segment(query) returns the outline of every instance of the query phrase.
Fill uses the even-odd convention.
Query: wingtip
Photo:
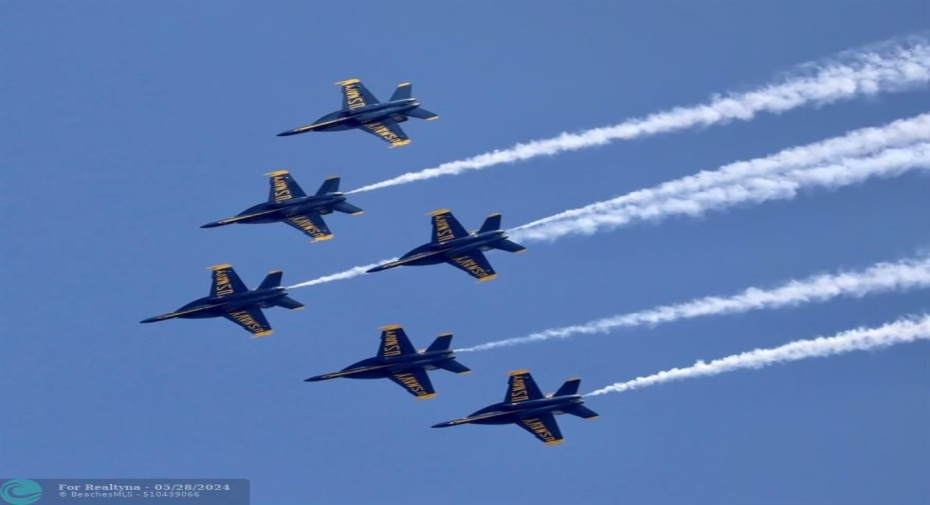
[[[513,376],[530,373],[531,372],[527,369],[517,369],[519,370],[515,370],[508,372],[508,375]]]
[[[333,234],[327,234],[329,235],[324,235],[313,239],[312,242],[320,242],[330,240],[335,237],[334,236]]]
[[[274,333],[273,329],[265,331],[264,331],[253,334],[251,338],[255,339],[256,338],[260,338],[268,336]]]
[[[278,171],[274,171],[262,174],[266,176],[273,177],[288,174],[289,174],[289,170],[276,170]],[[279,136],[281,135],[280,133]]]
[[[437,396],[437,393],[432,393],[424,395],[418,396],[415,399],[422,400],[433,398]]]
[[[556,439],[558,440],[554,440],[546,442],[545,441],[545,445],[557,445],[561,444],[565,442],[565,439]]]
[[[435,210],[427,214],[429,216],[433,217],[446,213],[451,213],[451,211],[450,210],[446,208],[442,208],[442,209]]]
[[[337,85],[346,86],[348,85],[355,84],[360,82],[360,79],[356,78],[352,78],[341,81],[338,81],[333,84]]]
[[[400,329],[402,328],[402,325],[398,324],[391,324],[383,326],[378,328],[382,331],[386,331]]]
[[[488,276],[478,279],[477,283],[481,283],[493,280],[497,278],[499,274],[493,274]]]
[[[220,264],[209,267],[208,266],[208,270],[215,271],[221,270],[223,269],[232,268],[232,264]]]

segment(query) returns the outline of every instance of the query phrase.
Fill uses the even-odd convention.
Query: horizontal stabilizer
[[[436,365],[438,367],[451,372],[458,374],[463,374],[471,372],[471,370],[458,362],[454,360],[450,360]]]
[[[581,380],[577,378],[573,378],[566,381],[554,394],[555,397],[561,396],[574,395],[578,394],[578,392],[580,385]]]
[[[442,334],[434,340],[434,342],[427,348],[426,352],[444,351],[449,349],[451,345],[451,341],[453,336],[452,334]]]
[[[334,176],[326,179],[320,187],[316,194],[318,196],[320,196],[339,191],[340,179],[339,177]]]
[[[501,228],[501,215],[497,213],[488,216],[480,228],[479,233],[481,233],[498,230]]]
[[[364,213],[363,209],[361,209],[347,202],[343,201],[336,204],[332,206],[332,210],[352,215],[358,215]]]
[[[412,86],[410,82],[406,82],[398,85],[393,95],[391,96],[390,101],[396,101],[411,98],[412,92]]]
[[[268,289],[280,286],[282,281],[283,273],[277,270],[269,273],[260,285],[258,289]]]
[[[493,248],[510,252],[517,253],[525,251],[527,249],[521,245],[506,239],[494,243],[491,245]]]
[[[581,405],[577,405],[565,410],[566,413],[580,417],[586,419],[593,419],[599,417],[597,413]]]
[[[406,116],[427,120],[433,120],[438,118],[439,116],[436,114],[420,107],[405,112]]]
[[[289,297],[286,296],[279,299],[275,300],[275,305],[292,310],[299,310],[305,308],[305,305]]]

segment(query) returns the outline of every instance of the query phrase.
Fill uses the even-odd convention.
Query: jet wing
[[[245,309],[231,310],[224,313],[222,316],[239,325],[248,331],[253,334],[253,338],[263,337],[272,334],[273,330],[259,307],[255,307]]]
[[[387,377],[402,387],[419,399],[425,399],[433,397],[436,395],[435,391],[425,370],[421,368],[404,372],[397,372]]]
[[[534,417],[520,419],[516,424],[534,435],[535,437],[548,445],[553,445],[565,442],[558,425],[553,415],[548,413]]]
[[[370,105],[380,103],[378,99],[366,88],[359,79],[354,78],[335,83],[342,86],[343,99],[342,103],[343,109],[350,110],[355,110]]]
[[[470,234],[460,223],[448,209],[440,209],[430,213],[432,221],[432,243],[440,244],[458,238],[466,237]]]
[[[450,257],[446,261],[450,264],[477,278],[479,282],[483,282],[491,280],[497,277],[497,275],[485,256],[481,251],[475,250],[463,255]]]
[[[311,212],[301,215],[292,215],[283,220],[283,222],[303,232],[307,235],[313,238],[313,241],[321,241],[331,239],[333,235],[327,226],[320,214],[316,212]]]
[[[544,396],[532,377],[528,370],[518,370],[510,372],[508,384],[508,389],[505,395],[504,403],[517,403],[530,400],[535,400],[544,398]]]
[[[236,273],[231,265],[227,264],[221,264],[209,268],[212,270],[212,281],[210,295],[212,297],[221,297],[236,293],[248,291],[248,289]]]
[[[299,185],[292,177],[287,170],[282,170],[264,174],[271,177],[269,181],[270,187],[268,201],[273,203],[285,201],[295,198],[300,198],[306,196],[306,194]]]
[[[406,135],[397,122],[389,118],[385,118],[380,120],[362,124],[359,128],[369,133],[378,137],[391,144],[392,148],[409,144],[411,141]]]
[[[402,355],[411,354],[415,354],[416,350],[403,329],[400,325],[390,325],[381,328],[381,344],[377,356],[379,358],[387,358]]]

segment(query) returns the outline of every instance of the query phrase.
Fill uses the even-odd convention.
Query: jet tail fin
[[[574,395],[578,394],[578,392],[580,385],[580,379],[576,378],[571,378],[564,382],[563,384],[554,394],[555,397],[561,396]]]
[[[419,119],[430,120],[438,119],[438,115],[421,107],[416,108],[403,113],[410,117],[414,117]]]
[[[581,405],[576,405],[565,410],[566,413],[580,417],[586,419],[594,419],[600,416],[597,413],[590,409]]]
[[[283,273],[277,270],[269,273],[265,278],[260,285],[258,289],[268,289],[280,286],[282,281]]]
[[[499,213],[495,213],[489,215],[484,222],[480,228],[479,233],[497,230],[501,229],[501,216]]]
[[[439,364],[434,365],[445,370],[458,374],[464,374],[472,372],[469,368],[454,360],[450,360]]]
[[[292,310],[299,310],[305,308],[304,304],[301,303],[289,297],[285,296],[274,301],[275,305]]]
[[[396,101],[411,98],[412,92],[412,83],[406,82],[398,85],[398,86],[392,96],[391,95],[390,101]]]
[[[332,206],[333,210],[351,215],[358,215],[364,213],[363,209],[357,207],[344,201],[336,204]]]
[[[316,192],[316,196],[320,196],[339,191],[340,177],[336,176],[332,176],[327,178],[320,187],[318,191]]]
[[[443,351],[447,350],[450,348],[453,335],[448,333],[446,334],[442,334],[437,337],[431,345],[427,348],[426,352]]]

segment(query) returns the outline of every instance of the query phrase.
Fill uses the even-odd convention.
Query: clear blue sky
[[[760,117],[753,121],[666,135],[363,194],[350,201],[366,210],[364,216],[329,216],[336,239],[315,245],[283,224],[201,230],[198,225],[234,214],[266,197],[268,171],[288,168],[307,190],[334,173],[350,188],[520,142],[613,123],[670,107],[703,102],[713,93],[753,88],[802,63],[927,28],[927,2],[821,0],[814,2],[444,2],[275,2],[3,2],[0,6],[2,73],[2,317],[0,477],[223,477],[251,479],[254,504],[447,503],[917,504],[930,502],[930,348],[924,343],[737,373],[589,399],[601,419],[558,418],[568,443],[547,448],[516,427],[469,426],[435,431],[428,427],[500,400],[509,370],[528,367],[546,392],[577,374],[586,390],[695,361],[887,321],[927,309],[926,292],[885,295],[462,355],[472,375],[431,374],[439,397],[420,403],[388,381],[301,382],[374,354],[380,325],[402,323],[419,348],[447,330],[461,347],[672,302],[910,256],[928,244],[928,179],[912,175],[829,192],[807,192],[797,199],[532,246],[525,255],[489,254],[500,279],[479,285],[451,267],[405,268],[293,291],[307,311],[267,310],[276,334],[256,342],[226,320],[179,320],[140,326],[139,319],[169,311],[208,292],[208,265],[231,262],[250,287],[275,268],[293,284],[402,253],[428,239],[428,211],[447,206],[471,229],[489,212],[501,212],[508,227],[692,173],[927,111],[928,91],[922,90]],[[333,81],[359,77],[383,100],[403,80],[440,121],[404,123],[413,144],[396,150],[361,132],[274,136],[336,109],[340,97]]]

